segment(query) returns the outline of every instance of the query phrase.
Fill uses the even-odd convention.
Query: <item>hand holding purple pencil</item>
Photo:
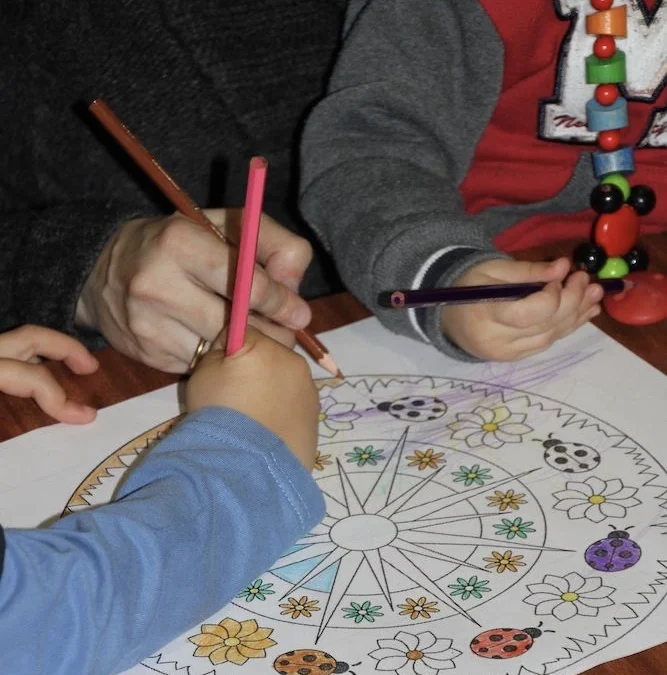
[[[550,263],[534,263],[500,259],[483,262],[468,269],[451,288],[416,291],[387,291],[378,298],[379,305],[398,309],[442,305],[440,309],[442,330],[447,337],[470,355],[489,361],[513,361],[538,353],[599,314],[599,304],[605,292],[621,292],[625,287],[623,280],[611,280],[602,284],[592,283],[587,273],[579,272],[570,275],[570,262],[565,257]]]

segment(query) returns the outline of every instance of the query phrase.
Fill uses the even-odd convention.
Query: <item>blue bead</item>
[[[587,126],[589,130],[597,132],[612,129],[619,129],[628,126],[628,113],[627,102],[625,98],[619,96],[613,104],[606,106],[601,105],[593,97],[586,103]]]
[[[614,151],[608,152],[595,152],[593,155],[593,166],[596,179],[599,179],[611,173],[629,174],[634,172],[635,168],[633,150],[631,147],[622,147]]]

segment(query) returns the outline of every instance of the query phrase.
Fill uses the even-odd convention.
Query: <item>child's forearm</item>
[[[314,481],[281,441],[255,422],[228,409],[208,409],[192,415],[144,458],[121,488],[114,504],[73,514],[44,530],[6,530],[6,560],[0,583],[0,671],[15,675],[64,674],[108,675],[130,667],[223,606],[250,578],[268,568],[296,539],[306,533],[323,516],[323,499]]]

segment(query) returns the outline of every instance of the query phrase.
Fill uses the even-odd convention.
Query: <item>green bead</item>
[[[586,79],[587,83],[592,84],[621,83],[626,81],[626,66],[625,53],[621,50],[617,50],[612,57],[605,59],[601,59],[593,54],[586,57]]]
[[[617,257],[610,257],[597,275],[599,279],[609,279],[622,278],[630,272],[628,264],[623,258]]]
[[[600,181],[601,184],[610,184],[614,185],[620,189],[623,195],[624,201],[627,201],[630,195],[631,190],[629,182],[626,177],[619,173],[614,173],[604,176]]]

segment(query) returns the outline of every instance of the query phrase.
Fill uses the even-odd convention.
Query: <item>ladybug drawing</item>
[[[597,450],[589,446],[580,443],[572,442],[566,442],[552,437],[551,432],[546,441],[540,441],[544,449],[544,460],[551,467],[565,473],[580,473],[589,471],[597,467],[601,460],[601,456]]]
[[[326,675],[344,673],[355,675],[348,664],[337,660],[326,652],[315,649],[297,649],[282,654],[276,658],[273,664],[274,670],[281,675]]]
[[[638,563],[642,554],[640,546],[630,538],[628,531],[631,527],[621,530],[614,530],[604,539],[596,541],[587,548],[584,555],[586,563],[595,570],[602,572],[616,572],[628,569]]]
[[[508,659],[520,656],[532,648],[534,641],[544,633],[554,631],[544,631],[540,629],[542,622],[536,627],[530,627],[522,629],[510,628],[495,628],[482,632],[471,640],[470,647],[473,653],[483,658],[496,659]]]
[[[388,401],[382,402],[377,405],[378,410],[389,413],[394,417],[402,421],[421,422],[431,421],[442,417],[447,412],[447,406],[444,402],[437,398],[429,396],[417,395],[419,396],[406,396],[393,401]]]

